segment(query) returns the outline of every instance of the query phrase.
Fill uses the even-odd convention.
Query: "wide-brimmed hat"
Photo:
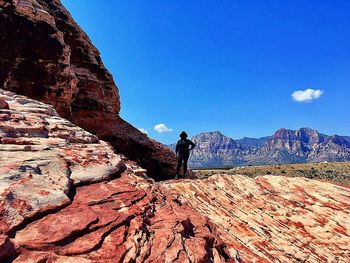
[[[179,136],[180,137],[187,137],[188,136],[186,132],[184,131],[182,131]]]

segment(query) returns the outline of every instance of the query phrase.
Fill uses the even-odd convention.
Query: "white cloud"
[[[168,128],[165,124],[161,123],[158,124],[154,126],[154,130],[159,133],[163,133],[172,132],[173,130],[172,128]]]
[[[320,97],[323,93],[324,92],[318,89],[317,90],[311,89],[304,89],[306,90],[302,90],[294,91],[291,95],[294,100],[298,102],[310,102],[313,100],[320,98]]]
[[[148,134],[147,130],[143,128],[138,128],[138,130],[145,134]]]

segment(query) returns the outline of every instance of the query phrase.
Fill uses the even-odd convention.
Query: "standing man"
[[[177,142],[176,149],[177,163],[177,167],[175,179],[179,179],[179,172],[181,167],[182,161],[183,163],[183,169],[184,173],[183,177],[185,177],[187,172],[187,163],[189,158],[190,150],[192,150],[195,146],[195,144],[191,141],[187,139],[187,135],[185,131],[182,131],[180,135],[179,135],[181,139]]]

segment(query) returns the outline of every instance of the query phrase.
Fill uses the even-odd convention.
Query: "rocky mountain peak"
[[[303,142],[311,144],[321,143],[325,140],[326,136],[318,132],[317,130],[309,128],[302,128],[297,131],[298,136]]]
[[[324,135],[319,133],[317,130],[306,127],[304,127],[297,130],[294,130],[282,128],[276,131],[272,137],[271,139],[292,140],[299,140],[307,144],[320,143],[324,141],[325,137]]]
[[[193,137],[209,137],[207,138],[212,137],[227,137],[224,135],[219,131],[211,131],[209,132],[203,132]]]
[[[201,147],[208,144],[212,146],[213,147],[239,147],[239,144],[233,139],[225,135],[218,131],[214,131],[212,132],[204,132],[197,135],[192,138],[194,142],[195,142]]]
[[[231,159],[233,154],[237,155],[241,155],[242,153],[241,145],[233,139],[224,135],[218,131],[208,132],[201,133],[197,135],[192,138],[196,145],[191,155],[190,162],[192,166],[200,166],[203,162],[208,163],[209,166],[226,166],[229,164],[225,161]]]
[[[342,136],[336,135],[331,135],[333,136],[329,136],[325,141],[325,143],[332,143],[346,147],[349,147],[350,149],[350,143],[347,139]]]
[[[283,128],[281,128],[275,132],[272,137],[272,139],[285,139],[283,140],[289,139],[289,140],[297,138],[296,137],[296,135],[294,131],[289,129]]]
[[[219,131],[208,131],[210,132],[205,132],[199,133],[199,134],[194,136],[194,138],[200,137],[205,138],[209,138],[216,137],[221,138],[225,137],[229,138],[228,137],[224,135]]]
[[[276,131],[273,135],[260,138],[251,138],[245,137],[239,140],[235,140],[224,135],[218,131],[202,133],[193,137],[193,139],[197,144],[190,159],[190,165],[193,167],[202,167],[246,165],[252,164],[255,165],[260,165],[286,163],[298,163],[322,161],[343,161],[350,160],[350,145],[348,137],[335,135],[329,136],[323,134],[312,128],[305,127],[295,130],[283,128]]]

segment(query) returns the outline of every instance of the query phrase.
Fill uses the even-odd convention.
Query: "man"
[[[192,150],[195,146],[195,144],[191,141],[187,139],[187,135],[185,131],[182,131],[180,135],[179,135],[181,139],[177,142],[176,148],[175,153],[176,151],[177,161],[177,167],[175,179],[179,179],[179,174],[182,163],[183,161],[183,168],[184,174],[183,172],[183,177],[185,177],[187,172],[187,163],[189,158],[190,150]]]

